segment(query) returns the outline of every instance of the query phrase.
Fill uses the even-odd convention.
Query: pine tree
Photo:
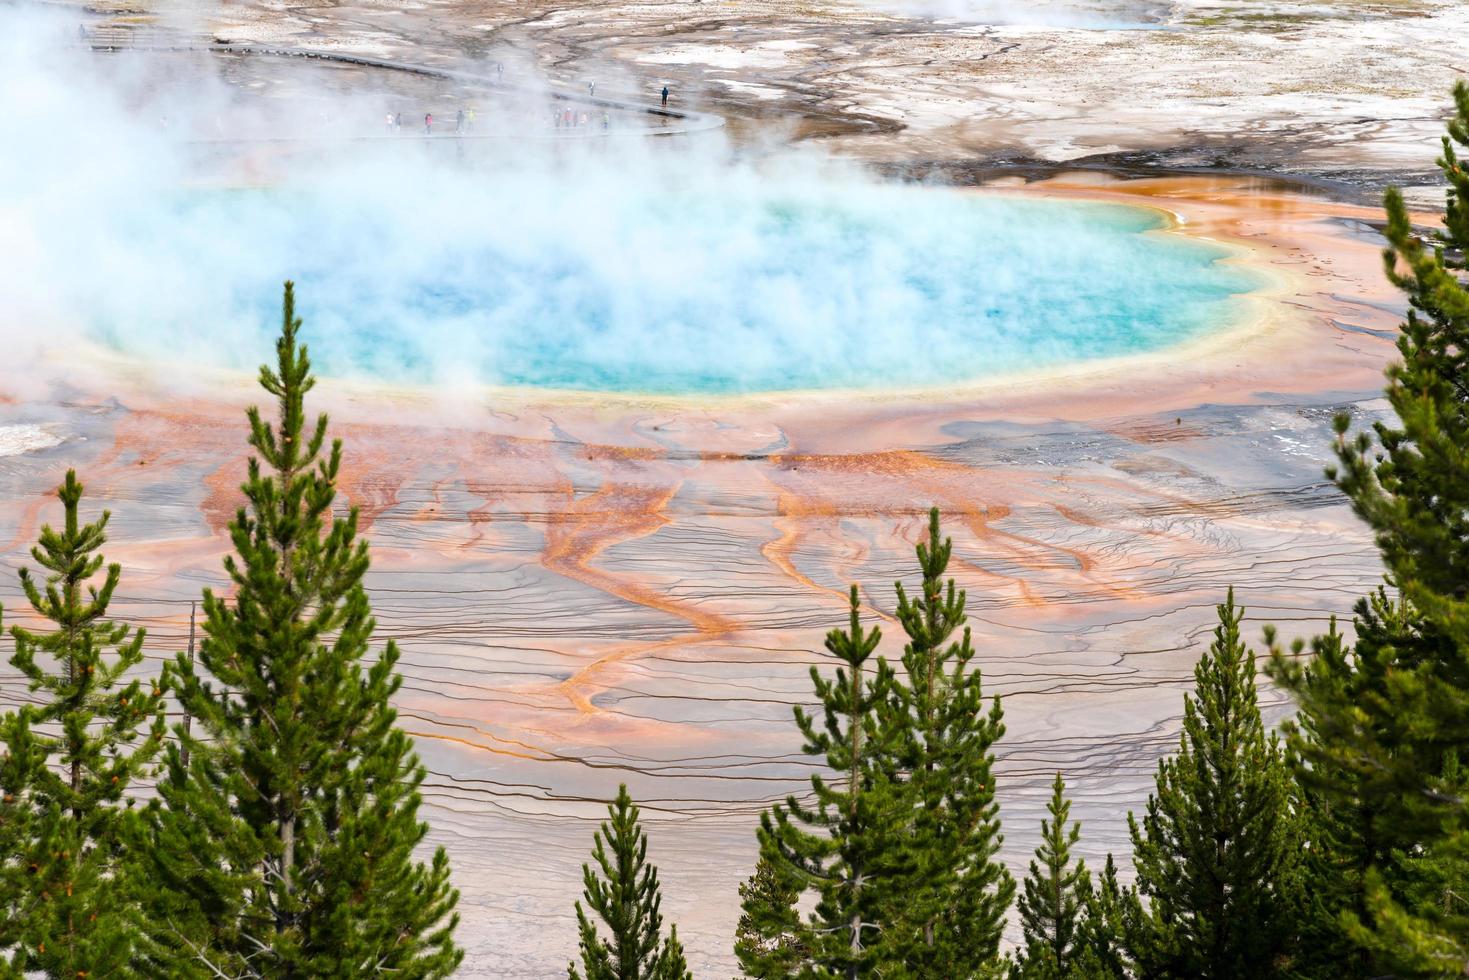
[[[670,934],[666,948],[666,957],[660,977],[669,980],[692,980],[692,973],[688,966],[683,947],[678,937],[676,924],[670,926]]]
[[[0,955],[9,954],[0,961],[0,978],[20,978],[23,974],[26,953],[20,946],[22,932],[29,919],[29,910],[34,901],[30,856],[38,836],[37,824],[41,811],[35,791],[38,770],[46,765],[47,748],[31,729],[30,710],[8,711],[0,716]]]
[[[1257,703],[1255,657],[1240,640],[1241,609],[1234,604],[1232,589],[1226,603],[1218,607],[1219,621],[1212,644],[1195,668],[1195,692],[1184,700],[1185,713],[1178,754],[1160,761],[1154,793],[1140,822],[1128,814],[1139,890],[1149,901],[1130,940],[1140,976],[1223,978],[1277,977],[1290,966],[1298,908],[1299,825],[1291,810],[1292,780],[1277,737],[1266,734]]]
[[[1311,794],[1326,868],[1339,867],[1349,875],[1311,919],[1355,947],[1347,975],[1390,971],[1401,976],[1460,975],[1469,969],[1469,815],[1457,765],[1459,748],[1469,742],[1469,289],[1464,280],[1469,264],[1469,177],[1455,147],[1469,147],[1469,84],[1460,81],[1454,91],[1455,108],[1438,165],[1449,183],[1443,229],[1432,244],[1417,235],[1400,192],[1387,192],[1386,274],[1408,297],[1410,309],[1397,344],[1402,361],[1387,368],[1387,397],[1399,420],[1350,437],[1350,418],[1338,417],[1338,467],[1328,471],[1373,532],[1397,598],[1382,594],[1357,606],[1359,639],[1350,651],[1335,637],[1318,638],[1306,668],[1276,650],[1271,668],[1301,707],[1301,724],[1289,735]]]
[[[800,940],[801,920],[796,906],[801,892],[801,880],[762,854],[758,860],[753,875],[739,887],[742,913],[737,926],[734,950],[744,975],[761,980],[772,980],[798,975],[806,960],[806,951]]]
[[[667,940],[661,940],[661,897],[656,867],[646,862],[648,840],[638,823],[639,812],[623,784],[615,801],[608,806],[609,818],[594,835],[593,857],[598,869],[583,864],[584,898],[586,906],[576,903],[582,973],[573,962],[567,969],[572,980],[645,980],[692,980],[674,925]],[[586,909],[594,911],[608,929],[609,937],[601,938]]]
[[[1377,976],[1385,970],[1370,951],[1352,939],[1350,924],[1369,915],[1367,885],[1369,872],[1388,869],[1392,881],[1404,881],[1398,848],[1416,835],[1403,833],[1412,823],[1411,806],[1390,770],[1362,764],[1372,747],[1362,744],[1366,729],[1340,722],[1373,711],[1387,712],[1385,678],[1400,667],[1400,654],[1422,644],[1421,623],[1405,601],[1391,598],[1382,588],[1358,603],[1355,622],[1356,644],[1349,646],[1333,621],[1327,634],[1314,639],[1310,661],[1284,657],[1275,642],[1273,629],[1265,631],[1273,651],[1270,672],[1295,693],[1301,713],[1283,725],[1294,766],[1304,831],[1309,842],[1302,865],[1306,906],[1303,912],[1300,973],[1324,978]]]
[[[803,752],[823,758],[834,779],[812,774],[813,804],[806,805],[793,795],[763,814],[758,834],[763,859],[797,878],[817,895],[816,907],[794,936],[808,958],[802,977],[855,979],[873,975],[892,962],[893,950],[884,926],[896,907],[896,890],[906,878],[906,849],[900,839],[908,818],[900,787],[888,777],[888,762],[898,748],[878,724],[878,708],[891,696],[892,672],[880,658],[875,669],[868,663],[881,638],[880,628],[868,632],[860,624],[858,590],[851,587],[848,629],[829,632],[825,648],[842,663],[829,681],[813,666],[812,683],[823,710],[821,723],[798,706],[793,713],[804,739]]]
[[[1464,948],[1469,931],[1469,895],[1464,891],[1469,880],[1469,844],[1464,835],[1454,834],[1419,846],[1410,851],[1395,850],[1383,868],[1369,868],[1365,876],[1366,915],[1347,919],[1348,936],[1372,957],[1377,971],[1389,966],[1397,976],[1435,977],[1464,975],[1469,968],[1465,963]],[[1469,776],[1455,751],[1448,752],[1436,783],[1440,791],[1463,796],[1469,793]]]
[[[181,653],[170,666],[174,690],[193,728],[178,727],[166,753],[166,772],[137,844],[156,887],[149,910],[149,965],[156,975],[187,977],[341,977],[380,973],[406,978],[447,977],[463,957],[452,941],[457,900],[442,847],[427,866],[414,857],[429,828],[417,818],[425,771],[389,704],[400,684],[397,647],[390,641],[376,658],[368,649],[375,625],[362,581],[369,564],[367,544],[357,538],[357,510],[334,513],[341,443],[326,444],[327,416],[308,426],[303,400],[314,384],[306,348],[298,345],[292,284],[286,283],[276,367],[261,367],[260,384],[277,400],[278,418],[271,426],[254,407],[248,411],[252,456],[243,490],[246,500],[229,527],[236,554],[224,560],[233,596],[205,592],[203,634],[195,663]]]
[[[44,633],[13,625],[14,653],[11,660],[41,700],[6,720],[7,762],[6,817],[26,829],[14,845],[25,873],[0,875],[0,885],[9,893],[0,902],[15,918],[3,932],[15,962],[29,973],[55,977],[127,975],[137,918],[130,882],[120,857],[122,815],[132,802],[124,796],[138,777],[147,774],[163,739],[162,698],[158,684],[124,676],[143,661],[144,632],[105,618],[122,572],[117,564],[107,565],[99,550],[106,540],[107,512],[85,525],[78,514],[84,489],[70,470],[57,493],[65,511],[62,529],[45,526],[31,555],[46,573],[42,583],[23,567],[20,585],[34,611],[56,627]]]
[[[1071,849],[1080,839],[1080,823],[1073,823],[1069,832],[1065,827],[1070,811],[1062,775],[1058,772],[1053,783],[1053,793],[1047,807],[1050,817],[1041,821],[1041,842],[1030,865],[1018,902],[1023,938],[1018,966],[1012,975],[1025,980],[1060,980],[1081,975],[1079,967],[1085,951],[1085,918],[1091,895],[1090,875],[1082,859],[1072,862]]]
[[[882,720],[900,746],[893,776],[902,783],[910,813],[902,840],[912,855],[909,878],[902,884],[890,927],[907,969],[921,976],[973,977],[997,974],[1002,968],[998,950],[1006,913],[1015,891],[1014,880],[995,856],[1003,840],[995,795],[993,744],[1005,733],[998,697],[986,707],[965,610],[966,594],[945,578],[953,541],[941,537],[939,511],[930,510],[927,539],[914,548],[924,578],[916,600],[897,582],[897,618],[908,639]],[[959,641],[952,639],[963,626]]]
[[[1080,938],[1081,951],[1076,975],[1097,980],[1125,980],[1133,975],[1132,964],[1126,953],[1125,937],[1136,930],[1136,925],[1142,918],[1141,906],[1135,891],[1123,887],[1118,880],[1114,857],[1109,852],[1102,872],[1086,896],[1086,912]]]

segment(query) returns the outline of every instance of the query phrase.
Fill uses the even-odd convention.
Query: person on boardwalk
[[[426,113],[424,118],[425,130],[426,135],[431,134],[433,117],[431,113]]]
[[[503,83],[503,76],[504,72],[503,63],[497,62],[496,66],[497,76],[497,80],[499,83]]]
[[[596,81],[590,81],[588,85],[589,98],[595,98]]]
[[[476,111],[474,107],[470,107],[467,116],[467,128],[469,131],[473,131],[476,119]]]
[[[455,130],[456,134],[462,134],[465,126],[465,111],[461,108],[456,111]]]
[[[394,117],[394,127],[395,131],[401,132],[403,123],[403,117],[401,112],[397,112]]]
[[[662,87],[661,98],[661,104],[663,108],[667,108],[669,96],[669,89],[666,85]]]

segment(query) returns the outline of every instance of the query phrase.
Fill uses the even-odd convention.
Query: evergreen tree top
[[[897,618],[907,638],[899,668],[887,685],[888,696],[879,709],[880,726],[897,749],[887,761],[912,812],[901,839],[910,871],[899,891],[902,923],[891,926],[906,969],[925,976],[944,972],[973,977],[991,970],[998,958],[999,943],[1016,883],[996,854],[1003,839],[995,790],[993,745],[1005,732],[999,697],[986,699],[967,621],[965,592],[946,576],[954,544],[941,533],[939,510],[932,508],[924,537],[914,546],[922,581],[915,597],[897,582]]]
[[[65,514],[60,531],[46,524],[31,555],[45,572],[39,581],[27,568],[20,571],[21,585],[34,611],[55,627],[46,632],[13,626],[15,649],[11,661],[28,679],[40,702],[0,721],[5,750],[0,763],[0,845],[0,951],[21,974],[54,977],[127,975],[137,931],[132,879],[121,859],[122,828],[130,801],[125,795],[138,777],[149,774],[163,738],[162,689],[156,681],[124,677],[143,660],[144,633],[105,618],[121,576],[118,564],[107,565],[101,553],[109,514],[85,524],[79,515],[84,488],[70,470],[57,493]],[[49,734],[41,735],[31,725],[47,723]]]
[[[370,563],[367,542],[357,537],[357,509],[335,510],[341,441],[326,446],[327,415],[307,430],[305,396],[314,386],[307,348],[299,342],[294,289],[286,282],[275,365],[261,367],[260,384],[277,402],[269,423],[257,407],[249,409],[251,455],[240,508],[229,526],[234,552],[223,561],[234,588],[228,597],[205,589],[203,635],[196,660],[180,653],[168,668],[190,727],[178,725],[144,843],[153,876],[167,883],[150,914],[159,976],[179,971],[178,949],[226,976],[258,969],[277,976],[354,976],[364,963],[402,978],[447,977],[464,957],[453,941],[457,897],[442,847],[427,864],[414,855],[429,829],[418,817],[425,770],[391,703],[401,684],[398,647],[390,640],[375,654],[372,643],[376,624],[363,580]]]
[[[37,773],[39,791],[81,820],[108,822],[113,817],[110,807],[155,757],[163,739],[162,690],[157,682],[125,681],[125,674],[143,661],[146,632],[105,618],[121,576],[120,565],[106,563],[100,549],[106,541],[107,511],[88,524],[79,518],[84,489],[71,469],[56,493],[64,509],[61,531],[45,524],[31,555],[47,574],[41,581],[26,567],[18,572],[23,590],[34,612],[56,627],[46,633],[13,624],[10,631],[16,647],[10,662],[28,679],[31,690],[43,694],[39,703],[28,710],[34,721],[58,725],[61,735],[39,739],[49,755],[54,756],[63,771],[44,768]],[[100,586],[92,579],[104,572]]]
[[[833,629],[825,637],[824,647],[843,664],[828,681],[814,665],[809,672],[816,695],[822,705],[823,723],[819,729],[814,720],[799,704],[794,709],[797,724],[806,740],[803,751],[813,755],[824,755],[828,766],[838,772],[849,772],[862,767],[862,740],[871,724],[867,717],[870,710],[883,696],[883,691],[867,679],[864,670],[883,637],[879,626],[868,630],[861,624],[858,586],[852,585],[849,592],[849,622],[846,630]],[[854,804],[857,784],[850,784],[847,803]],[[812,781],[821,785],[818,795],[827,789],[818,774]]]
[[[1218,622],[1211,645],[1195,666],[1195,691],[1185,695],[1183,729],[1176,754],[1159,761],[1155,787],[1140,821],[1128,814],[1140,892],[1151,901],[1131,939],[1141,975],[1188,976],[1218,980],[1277,976],[1292,954],[1299,904],[1298,871],[1302,848],[1299,824],[1292,811],[1293,782],[1277,737],[1267,734],[1257,704],[1255,657],[1239,636],[1243,613],[1230,590],[1227,602],[1217,607]]]
[[[1469,287],[1462,276],[1469,265],[1469,177],[1455,147],[1469,148],[1469,85],[1460,80],[1454,91],[1456,109],[1438,164],[1447,181],[1444,224],[1437,241],[1427,241],[1414,229],[1410,212],[1396,188],[1387,193],[1384,263],[1387,277],[1405,293],[1411,306],[1397,343],[1402,361],[1388,366],[1386,394],[1397,416],[1397,424],[1381,422],[1373,426],[1378,446],[1365,431],[1349,437],[1350,417],[1337,417],[1339,466],[1328,470],[1375,535],[1392,580],[1418,608],[1454,627],[1459,641],[1469,644],[1469,616],[1437,607],[1443,602],[1469,601],[1469,391]]]
[[[892,730],[879,724],[878,711],[890,696],[892,672],[880,657],[874,670],[869,662],[880,640],[880,629],[867,630],[861,625],[858,588],[849,591],[848,627],[828,634],[825,648],[842,663],[829,680],[814,666],[810,676],[823,713],[822,726],[799,705],[792,710],[807,754],[824,756],[830,774],[812,773],[812,802],[791,795],[762,815],[758,832],[762,856],[790,880],[817,892],[814,912],[789,936],[797,958],[820,976],[864,977],[888,958],[882,913],[890,907],[908,855],[900,842],[906,805],[889,771],[897,747]],[[768,936],[791,927],[793,912],[778,911],[751,923]]]
[[[924,584],[912,596],[898,585],[898,620],[907,637],[899,670],[876,654],[882,631],[862,627],[857,587],[850,590],[847,627],[828,634],[825,648],[840,662],[830,679],[814,666],[810,674],[822,714],[821,722],[798,706],[794,711],[807,754],[824,756],[828,771],[812,774],[812,800],[791,796],[761,816],[761,859],[773,872],[762,881],[759,870],[745,891],[739,956],[746,969],[766,977],[772,970],[793,969],[802,976],[987,976],[998,970],[1000,936],[1015,884],[996,855],[1002,839],[994,793],[992,744],[1004,731],[998,698],[986,709],[979,671],[968,669],[974,654],[967,629],[957,643],[952,636],[965,622],[965,594],[944,578],[953,543],[942,536],[936,509],[930,512],[926,539],[915,546]],[[815,907],[803,923],[796,914],[786,887],[815,893]]]
[[[802,923],[797,907],[803,883],[800,878],[762,851],[751,877],[738,887],[742,913],[737,926],[734,950],[744,975],[762,980],[775,980],[799,974],[809,952],[802,939]]]
[[[79,509],[84,490],[73,469],[69,469],[56,493],[64,508],[63,530],[59,533],[48,524],[43,525],[38,544],[30,549],[33,559],[52,574],[47,580],[45,600],[41,599],[28,569],[22,568],[19,573],[23,583],[29,583],[27,593],[37,612],[61,623],[67,614],[81,614],[85,620],[94,619],[104,611],[120,576],[120,565],[108,565],[108,577],[101,590],[90,589],[93,601],[88,605],[72,609],[63,602],[55,587],[58,583],[79,584],[94,575],[104,564],[103,555],[94,553],[106,542],[105,530],[112,514],[105,509],[95,522],[85,525],[80,524]]]
[[[1071,803],[1065,797],[1065,783],[1059,771],[1052,784],[1052,794],[1047,806],[1048,817],[1041,821],[1041,844],[1037,847],[1018,901],[1024,943],[1020,973],[1022,977],[1062,978],[1070,975],[1083,950],[1085,915],[1091,892],[1090,875],[1082,859],[1072,860],[1071,849],[1080,839],[1080,823],[1073,823],[1068,831],[1066,827]]]
[[[576,903],[582,964],[585,980],[688,980],[690,975],[675,926],[666,942],[661,940],[661,896],[656,867],[647,862],[648,839],[639,824],[640,813],[623,783],[615,800],[608,806],[609,817],[594,834],[593,864],[583,864],[585,909],[580,901]],[[607,927],[608,935],[601,938],[586,910],[591,909]],[[573,962],[568,968],[568,976],[574,980],[584,977]]]
[[[910,650],[925,650],[933,648],[947,640],[955,628],[965,622],[965,592],[957,591],[953,579],[948,581],[945,595],[943,578],[952,552],[952,539],[941,537],[939,509],[930,509],[927,541],[919,541],[914,548],[922,574],[921,598],[916,602],[909,598],[901,581],[894,583],[898,598],[897,618],[908,637]]]
[[[328,420],[325,413],[318,415],[315,429],[303,443],[305,427],[305,396],[316,386],[306,345],[297,343],[297,334],[303,321],[295,315],[294,283],[287,281],[284,287],[282,330],[276,344],[277,362],[275,368],[263,363],[259,372],[259,382],[262,388],[277,398],[276,428],[264,422],[258,408],[252,406],[246,411],[251,427],[250,443],[270,467],[284,475],[292,474],[317,460],[324,443]]]

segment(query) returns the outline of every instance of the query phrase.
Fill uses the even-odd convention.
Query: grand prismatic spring
[[[631,194],[578,195],[549,215],[539,205],[548,181],[524,174],[495,179],[488,193],[452,183],[438,205],[406,200],[382,208],[368,195],[241,191],[193,196],[95,231],[99,255],[129,252],[148,268],[138,283],[200,279],[212,288],[144,301],[130,291],[78,313],[97,342],[127,354],[220,362],[210,333],[269,344],[272,286],[294,270],[309,303],[316,359],[328,375],[430,385],[445,376],[481,384],[673,395],[849,388],[878,391],[976,380],[1164,349],[1229,327],[1245,313],[1239,298],[1261,284],[1228,249],[1166,230],[1164,213],[1119,205],[960,194],[956,191],[823,185],[815,180],[738,188],[641,186]],[[243,276],[236,270],[240,252],[269,256]],[[218,324],[210,332],[197,329],[202,316]],[[176,227],[196,229],[186,238],[169,233]]]
[[[1127,846],[1123,814],[1146,799],[1156,759],[1176,744],[1182,692],[1225,587],[1239,581],[1252,637],[1269,621],[1291,637],[1319,629],[1381,574],[1369,537],[1325,478],[1336,410],[1373,420],[1401,302],[1380,277],[1377,192],[1428,170],[1421,134],[1438,131],[1445,81],[1431,39],[1464,19],[1452,4],[1398,21],[1392,4],[1369,4],[1380,43],[1429,52],[1391,120],[1363,139],[1361,101],[1325,71],[1341,25],[1278,3],[1284,36],[1225,8],[1206,24],[1199,4],[832,3],[809,15],[742,0],[709,25],[692,5],[408,9],[338,4],[309,14],[249,3],[166,12],[141,1],[121,14],[0,7],[0,100],[19,139],[0,149],[1,327],[10,350],[0,374],[0,592],[10,622],[21,566],[68,465],[84,473],[92,503],[113,510],[108,555],[127,569],[115,612],[150,629],[149,669],[184,645],[200,586],[217,586],[245,466],[243,408],[278,325],[279,282],[294,278],[322,383],[313,394],[347,447],[341,490],[359,508],[375,562],[368,583],[381,634],[403,647],[400,717],[429,767],[424,815],[452,858],[468,977],[545,977],[561,972],[576,943],[573,904],[592,831],[622,781],[642,805],[665,895],[697,976],[729,975],[738,883],[750,872],[760,809],[805,785],[811,769],[789,717],[855,582],[867,615],[894,633],[892,581],[913,576],[912,549],[932,504],[943,510],[988,689],[1003,696],[1008,732],[998,749],[1006,860],[1022,871],[1052,774],[1066,773],[1089,862]],[[1171,59],[1210,65],[1238,91],[1233,100],[1148,79]],[[1325,53],[1275,60],[1291,30]],[[0,682],[6,705],[28,696],[5,667]]]

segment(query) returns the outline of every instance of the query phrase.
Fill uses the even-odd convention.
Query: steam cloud
[[[679,138],[550,139],[548,102],[533,94],[478,98],[476,132],[505,138],[411,140],[386,129],[385,111],[405,111],[405,131],[421,125],[423,104],[406,95],[302,82],[270,111],[220,78],[218,57],[91,53],[76,43],[75,25],[0,11],[0,100],[15,138],[0,150],[0,258],[5,264],[5,333],[36,351],[79,340],[170,363],[252,368],[277,328],[279,282],[295,278],[315,359],[327,373],[442,386],[503,383],[647,391],[729,391],[946,382],[1163,346],[1219,324],[1251,282],[1210,246],[1149,232],[1158,219],[1141,210],[884,185],[831,159],[793,151],[735,154],[718,133]],[[457,105],[440,97],[433,107],[441,119]]]

